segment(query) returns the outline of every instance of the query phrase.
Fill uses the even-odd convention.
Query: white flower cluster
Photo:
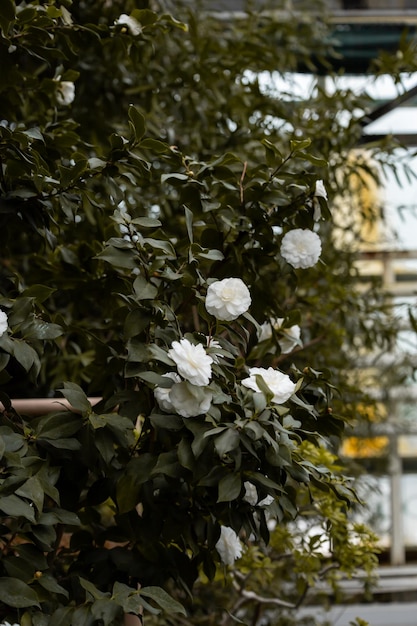
[[[134,18],[126,14],[122,14],[115,20],[115,24],[126,28],[129,33],[134,36],[139,36],[142,32],[142,27],[140,23]]]
[[[10,622],[5,621],[0,624],[0,626],[20,626],[20,625],[16,623],[14,624],[8,623]]]
[[[157,386],[154,391],[155,398],[161,410],[168,413],[173,412],[187,418],[204,414],[209,410],[213,399],[213,392],[208,386],[212,377],[212,363],[219,363],[219,355],[210,356],[203,345],[191,343],[188,339],[184,338],[179,341],[174,341],[168,351],[168,356],[176,364],[177,372],[168,372],[165,376],[167,382],[172,381],[170,386]],[[242,280],[237,278],[231,278],[211,283],[207,292],[206,309],[218,319],[232,321],[249,308],[251,301],[249,290]],[[260,376],[272,395],[272,403],[283,404],[295,393],[296,386],[289,376],[273,368],[251,367],[249,371],[249,376],[242,380],[242,385],[258,393],[264,392],[258,385]],[[287,329],[282,329],[282,352],[290,351],[299,341],[301,331],[297,325]],[[259,335],[260,341],[272,334],[271,324],[280,328],[284,320],[280,318],[261,328]],[[222,346],[210,336],[207,340],[207,347],[218,349]]]
[[[220,556],[222,561],[226,565],[233,565],[235,560],[242,556],[242,544],[236,533],[232,528],[225,526],[221,526],[221,532],[220,537],[216,544],[216,549]]]
[[[59,81],[58,79],[57,84],[56,97],[58,104],[65,106],[69,106],[73,102],[75,98],[75,86],[73,82],[69,81]]]
[[[0,337],[7,332],[8,328],[8,318],[7,314],[3,311],[0,310]]]
[[[258,340],[261,341],[269,340],[272,336],[272,332],[273,330],[279,334],[278,341],[282,353],[286,354],[292,351],[294,347],[301,344],[300,338],[301,334],[301,329],[297,324],[287,328],[283,328],[284,318],[273,318],[268,322],[264,322],[260,327],[258,334]]]
[[[308,229],[293,229],[285,234],[282,240],[280,251],[282,257],[291,265],[295,268],[300,268],[305,269],[314,266],[317,262],[321,253],[321,241],[319,236],[315,232]]]
[[[161,410],[169,413],[174,412],[184,417],[194,417],[205,413],[209,410],[212,399],[212,392],[205,387],[209,384],[212,374],[211,365],[213,361],[212,357],[208,355],[202,344],[192,344],[188,339],[184,338],[179,341],[174,341],[167,355],[176,363],[178,373],[168,372],[164,377],[173,381],[172,386],[168,388],[162,387],[156,387],[154,391],[155,398]]]
[[[173,372],[167,373],[166,377],[174,382],[170,388],[156,387],[154,393],[158,406],[165,412],[174,412],[184,417],[194,417],[205,413],[209,410],[212,400],[212,393],[208,387],[212,374],[211,364],[219,361],[219,355],[210,356],[202,344],[193,344],[188,339],[184,338],[179,341],[174,341],[171,346],[168,355],[176,365],[177,373]],[[208,312],[220,320],[231,321],[248,310],[251,303],[250,291],[240,278],[227,278],[211,283],[208,288],[205,305]],[[207,341],[207,346],[214,351],[221,348],[219,342],[210,337]]]

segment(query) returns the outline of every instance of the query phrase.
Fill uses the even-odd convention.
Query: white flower
[[[247,502],[251,505],[254,506],[258,505],[264,507],[269,506],[275,499],[270,495],[268,495],[260,501],[258,503],[258,493],[256,487],[249,481],[245,481],[244,484],[245,491],[245,495],[243,496],[243,500]]]
[[[270,339],[272,336],[272,329],[279,333],[278,343],[283,354],[289,353],[295,346],[300,344],[301,329],[298,325],[294,325],[288,328],[281,328],[285,318],[276,318],[271,320],[268,322],[264,322],[260,327],[258,334],[258,340],[262,341]]]
[[[228,321],[234,320],[249,309],[251,302],[250,292],[244,282],[239,278],[227,278],[210,284],[207,291],[205,306],[207,311],[219,320]]]
[[[313,231],[306,229],[294,229],[285,234],[281,243],[280,253],[287,262],[295,268],[301,268],[305,269],[314,266],[317,262],[321,253],[321,241],[319,236]]]
[[[174,341],[171,348],[168,352],[168,356],[176,363],[178,372],[182,377],[191,383],[198,386],[204,386],[208,384],[212,374],[211,367],[213,360],[206,352],[204,348],[201,344],[195,345],[184,338],[179,341]]]
[[[207,348],[209,348],[213,359],[213,362],[217,364],[220,362],[222,346],[221,345],[218,341],[209,336],[206,337],[207,343]]]
[[[75,86],[73,82],[69,81],[58,81],[56,96],[57,100],[59,104],[67,106],[71,104],[74,100],[75,96]]]
[[[327,200],[328,198],[326,189],[324,185],[323,180],[317,180],[316,182],[314,196],[317,197],[321,197]]]
[[[199,415],[207,413],[211,405],[212,397],[212,393],[208,390],[191,384],[187,382],[182,382],[180,383],[175,383],[170,391],[170,401],[175,412],[183,417],[195,417]]]
[[[245,495],[243,496],[243,500],[247,502],[251,505],[254,506],[257,504],[258,500],[258,493],[256,488],[254,484],[249,481],[245,481],[244,483]]]
[[[257,375],[261,376],[269,389],[273,394],[272,402],[276,404],[281,404],[287,401],[295,391],[296,386],[287,375],[271,367],[267,369],[258,367],[254,367],[249,369],[250,376],[242,381],[242,385],[251,389],[257,392],[261,392],[256,380]]]
[[[0,310],[0,337],[7,332],[8,328],[8,318],[7,314],[3,311]]]
[[[134,18],[126,14],[122,14],[115,20],[115,24],[125,26],[129,31],[131,35],[135,36],[140,35],[142,31],[142,27],[140,23]]]
[[[225,565],[233,565],[234,561],[242,556],[242,545],[237,535],[233,529],[225,526],[221,526],[221,534],[219,539],[216,544],[216,548],[222,560]]]
[[[9,622],[5,621],[0,624],[0,626],[20,626],[20,625],[16,623],[14,624],[10,624]]]
[[[170,399],[170,394],[172,387],[168,388],[162,387],[156,387],[154,390],[154,395],[157,402],[160,408],[164,411],[169,413],[174,411],[174,408]],[[169,372],[163,376],[172,380],[177,383],[181,382],[181,378],[177,373],[173,372]]]
[[[316,222],[321,219],[321,209],[320,204],[317,198],[324,198],[327,202],[328,198],[326,189],[322,180],[317,180],[316,182],[313,203],[314,211],[313,218]]]
[[[270,495],[268,495],[258,503],[258,506],[266,507],[273,503],[274,501],[274,497]]]

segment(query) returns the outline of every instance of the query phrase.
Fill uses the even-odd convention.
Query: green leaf
[[[109,244],[105,249],[100,252],[97,256],[99,259],[107,262],[112,266],[121,268],[132,269],[136,267],[135,254],[136,253],[132,250],[132,246],[126,246],[126,248],[117,248]]]
[[[191,210],[187,207],[185,207],[185,215],[187,231],[189,240],[191,244],[192,244],[194,240],[193,231],[193,214]]]
[[[143,228],[157,228],[161,226],[162,225],[161,221],[155,218],[145,217],[140,217],[132,219],[130,223],[140,227]]]
[[[170,173],[166,174],[161,175],[161,181],[162,183],[168,181],[173,181],[178,180],[176,181],[184,182],[189,180],[189,176],[185,174],[177,173]]]
[[[141,589],[140,591],[140,595],[151,599],[164,611],[168,612],[179,613],[186,616],[186,612],[184,608],[180,603],[175,600],[166,592],[162,588],[153,586],[149,586]]]
[[[32,606],[40,607],[40,606],[36,592],[28,585],[19,579],[8,577],[0,577],[0,601],[9,606],[16,608],[22,608]]]
[[[62,335],[64,331],[60,325],[53,323],[49,323],[44,321],[37,318],[34,318],[29,326],[25,330],[25,337],[33,339],[46,340],[51,340],[56,338]]]
[[[147,9],[132,9],[131,16],[144,26],[148,26],[153,24],[158,21],[158,14],[151,10]]]
[[[232,474],[228,474],[221,479],[219,483],[218,498],[217,502],[230,502],[236,499],[239,496],[242,486],[241,476],[235,473],[230,473]]]
[[[40,361],[37,353],[29,344],[22,340],[13,340],[13,355],[23,368],[28,372],[33,366],[36,373],[38,373],[40,368]]]
[[[42,303],[52,295],[56,290],[56,289],[40,284],[34,284],[29,287],[23,291],[22,296],[34,299],[37,303]]]
[[[109,595],[99,590],[92,582],[81,577],[79,577],[79,581],[81,586],[96,600],[107,597]]]
[[[51,576],[47,574],[43,574],[38,580],[38,583],[45,589],[50,592],[54,594],[62,595],[67,598],[69,597],[67,590],[58,583],[56,579]]]
[[[145,279],[146,278],[140,275],[134,280],[133,287],[136,296],[139,301],[141,300],[152,299],[156,298],[158,291],[157,287],[156,287]]]
[[[297,152],[302,151],[306,148],[308,148],[311,144],[311,139],[307,138],[309,139],[299,140],[290,140],[291,153],[292,152]]]
[[[132,129],[134,133],[136,141],[140,141],[144,135],[146,131],[146,126],[145,119],[143,115],[137,108],[130,104],[128,111],[128,115],[132,125]]]
[[[65,411],[65,412],[49,414],[39,419],[34,425],[34,431],[39,439],[48,439],[50,440],[66,438],[74,435],[79,431],[83,424],[82,417],[78,414],[71,411]],[[57,403],[59,403],[59,399],[57,399]]]
[[[27,480],[24,484],[15,491],[16,496],[21,496],[30,500],[34,504],[38,511],[42,510],[44,499],[44,491],[40,481],[35,475]]]
[[[239,443],[239,434],[236,429],[229,428],[224,432],[214,438],[214,445],[219,456],[222,458],[225,454],[238,447]]]
[[[117,623],[120,623],[121,615],[121,608],[118,603],[114,601],[109,598],[100,598],[93,603],[91,607],[91,613],[99,622],[105,626],[112,626]]]
[[[33,507],[28,503],[23,500],[16,495],[12,495],[0,497],[0,510],[4,512],[6,515],[17,518],[22,517],[30,521],[30,522],[35,523],[35,511]]]
[[[14,0],[1,0],[0,5],[0,16],[4,17],[6,20],[11,21],[15,18],[15,4]]]
[[[87,413],[91,412],[92,408],[90,403],[86,395],[82,389],[77,384],[69,382],[64,382],[64,388],[59,390],[62,394],[68,401],[73,408],[78,411],[82,413],[86,412]]]

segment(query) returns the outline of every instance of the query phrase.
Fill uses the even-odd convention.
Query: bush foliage
[[[325,20],[307,12],[285,18],[253,12],[234,20],[177,5],[126,1],[51,0],[47,2],[2,0],[0,7],[0,191],[1,249],[0,304],[9,326],[0,338],[1,432],[0,618],[26,626],[123,624],[124,614],[183,613],[196,580],[214,580],[224,569],[217,548],[222,526],[231,527],[248,546],[233,579],[251,572],[257,594],[267,577],[285,606],[297,606],[319,579],[335,580],[334,569],[349,572],[374,565],[373,538],[367,530],[349,523],[346,512],[356,496],[334,453],[359,391],[351,387],[346,373],[357,353],[376,345],[386,350],[396,331],[386,323],[385,303],[376,288],[358,296],[352,252],[334,246],[330,210],[332,197],[347,188],[350,152],[358,145],[361,125],[353,116],[348,123],[336,113],[342,109],[366,112],[369,100],[345,89],[329,95],[318,82],[307,102],[283,88],[279,95],[263,85],[263,72],[285,73],[312,66],[311,49],[323,65],[331,58],[330,32]],[[212,359],[209,384],[180,383],[191,405],[206,403],[203,412],[186,416],[155,401],[155,389],[172,392],[170,373],[178,373],[171,347],[184,338]],[[208,286],[226,278],[238,278],[250,289],[251,307],[230,321],[217,320],[205,307]],[[294,269],[279,252],[283,236],[296,228],[318,232],[322,245],[321,259],[309,269]],[[297,391],[279,405],[262,377],[256,377],[257,392],[242,384],[253,367],[272,368],[289,376]],[[11,398],[64,397],[72,406],[34,417],[15,410]],[[280,344],[287,330],[299,325],[301,337],[287,353]],[[282,326],[260,342],[261,325],[279,317]],[[319,525],[317,535],[301,533],[294,520]],[[257,499],[249,503],[246,484],[256,487]],[[315,192],[323,179],[330,201]]]

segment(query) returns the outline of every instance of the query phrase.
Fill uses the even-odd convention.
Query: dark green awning
[[[372,61],[376,59],[382,51],[390,53],[394,53],[399,49],[400,41],[404,34],[410,39],[416,37],[417,29],[416,25],[391,24],[387,23],[369,24],[345,24],[341,23],[335,25],[332,38],[333,47],[337,53],[337,57],[327,59],[332,67],[337,70],[343,68],[347,73],[360,74],[366,73]]]

